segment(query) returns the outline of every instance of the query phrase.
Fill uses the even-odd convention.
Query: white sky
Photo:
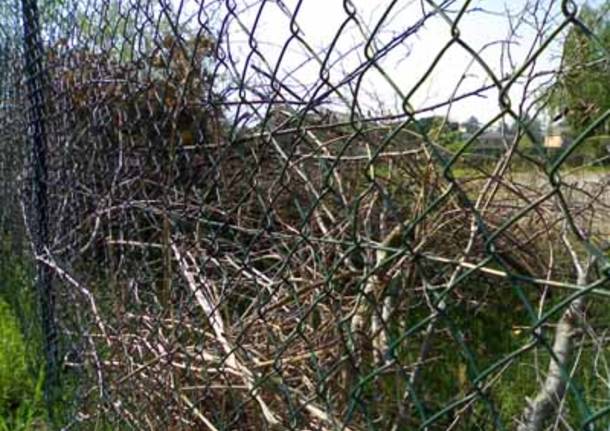
[[[548,34],[558,26],[563,19],[560,10],[560,2],[551,0],[529,1],[480,0],[471,2],[459,25],[462,39],[481,55],[490,68],[498,77],[507,75],[527,61],[531,49],[539,46],[542,40],[536,37],[539,26]],[[378,63],[404,94],[409,93],[433,62],[434,58],[451,38],[451,26],[439,15],[428,20],[424,27],[394,48]],[[450,100],[460,82],[457,94],[465,93],[491,83],[487,74],[461,46],[455,44],[445,54],[434,70],[409,100],[415,110]],[[267,1],[261,10],[261,1],[239,2],[240,20],[250,30],[258,16],[258,24],[254,33],[258,48],[272,69],[276,67],[282,48],[290,36],[290,16],[294,15],[298,2],[294,0],[283,0],[283,7],[274,1]],[[333,39],[348,16],[341,0],[306,0],[301,2],[296,18],[302,38],[324,58]],[[280,64],[278,76],[284,83],[291,83],[302,95],[305,89],[311,90],[319,84],[320,64],[312,59],[310,53],[298,40],[293,38]],[[364,45],[365,38],[358,27],[352,22],[343,31],[330,56],[334,64],[329,70],[331,82],[338,83],[350,72],[365,62]],[[401,97],[372,67],[365,75],[358,97],[364,111],[400,112]],[[381,48],[418,21],[426,13],[433,9],[425,1],[398,1],[384,22],[374,42]],[[456,102],[449,112],[450,119],[463,121],[473,114],[483,121],[491,119],[498,111],[498,92],[494,90]],[[391,1],[353,0],[359,18],[369,32],[378,23]],[[251,51],[246,34],[232,21],[230,30],[231,50],[241,68]],[[547,48],[528,72],[539,72],[557,67],[561,50],[559,38]],[[254,55],[245,74],[254,81],[256,72],[253,66],[268,70],[261,59]],[[532,81],[525,100],[530,102],[535,98],[536,90],[548,80],[547,76]],[[517,82],[510,93],[513,106],[518,105],[522,98],[523,87]],[[450,18],[454,18],[465,1],[459,0],[450,7]],[[352,99],[349,87],[343,85],[342,90],[347,99]],[[433,113],[443,115],[448,112],[446,108]]]

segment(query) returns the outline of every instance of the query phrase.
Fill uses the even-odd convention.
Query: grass
[[[41,359],[41,339],[36,310],[31,288],[33,280],[32,272],[26,260],[16,255],[7,241],[2,241],[0,248],[0,431],[46,430],[46,411],[43,393],[44,370]]]
[[[42,393],[42,385],[44,374],[41,369],[36,377],[29,370],[28,350],[18,322],[5,301],[0,300],[0,431],[12,431],[42,429],[46,429],[42,420],[44,416],[44,405]]]
[[[578,166],[573,168],[567,167],[565,174],[578,174],[601,175],[610,174],[610,165],[585,165],[583,166]]]

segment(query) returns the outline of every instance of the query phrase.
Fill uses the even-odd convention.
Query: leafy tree
[[[442,116],[432,116],[428,117],[425,117],[418,120],[420,129],[416,131],[423,131],[434,141],[443,146],[446,146],[461,141],[462,137],[462,134],[459,129],[459,125],[457,122],[451,121]]]
[[[478,119],[474,116],[470,116],[463,125],[467,133],[472,134],[476,132],[481,126],[481,125]]]
[[[565,116],[566,122],[574,134],[581,131],[597,118],[610,108],[610,0],[606,0],[604,4],[596,9],[584,6],[579,15],[579,20],[584,26],[573,26],[570,30],[564,43],[562,55],[562,73],[556,83],[551,89],[550,106],[552,112],[558,117]],[[608,121],[604,127],[608,130]]]

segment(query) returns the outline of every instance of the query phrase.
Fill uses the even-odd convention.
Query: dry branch
[[[526,399],[527,404],[523,412],[521,421],[517,431],[540,431],[544,429],[545,424],[551,417],[557,406],[563,399],[569,379],[568,368],[573,346],[572,340],[576,332],[578,323],[582,318],[586,302],[585,296],[581,295],[570,303],[562,315],[555,329],[555,338],[551,350],[550,359],[546,377],[540,390],[533,400]],[[574,248],[565,234],[563,240],[577,274],[577,285],[584,289],[587,283],[587,275],[590,262],[584,264],[580,261]]]

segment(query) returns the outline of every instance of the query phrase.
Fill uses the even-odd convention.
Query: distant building
[[[544,147],[551,150],[555,150],[564,148],[567,146],[569,146],[572,141],[570,136],[569,129],[564,119],[562,118],[549,126],[544,140]]]
[[[566,144],[567,138],[561,135],[557,134],[547,134],[545,137],[544,143],[544,147],[550,149],[560,149],[566,146]]]
[[[484,132],[476,138],[475,142],[473,142],[469,148],[470,152],[491,155],[496,155],[504,152],[509,144],[510,145],[516,136],[512,133],[493,130]],[[468,139],[468,135],[466,135],[466,139]]]
[[[505,151],[507,144],[509,144],[513,141],[515,136],[509,133],[503,133],[499,131],[488,131],[483,133],[477,138],[477,142],[475,145],[475,149],[482,151]]]

